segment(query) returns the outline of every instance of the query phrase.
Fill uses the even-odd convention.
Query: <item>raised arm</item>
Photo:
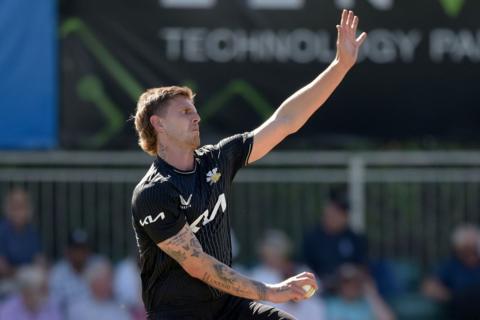
[[[355,63],[357,59],[359,49],[366,38],[366,33],[362,33],[357,39],[356,34],[359,18],[354,15],[352,11],[343,10],[340,23],[337,27],[338,32],[336,57],[326,70],[311,82],[286,99],[268,120],[259,127],[253,131],[254,135],[254,142],[251,154],[249,159],[249,163],[253,162],[261,158],[265,155],[288,135],[299,130],[316,110],[320,108],[340,83],[348,71]]]
[[[202,281],[209,285],[232,295],[254,300],[264,300],[279,303],[292,300],[297,301],[302,300],[306,298],[305,293],[302,288],[303,285],[311,285],[316,289],[317,285],[313,275],[310,273],[303,273],[288,279],[281,283],[277,284],[267,284],[252,280],[242,275],[203,251],[201,246],[198,240],[187,224],[176,234],[167,240],[158,243],[158,246],[171,257],[177,261],[189,275]]]

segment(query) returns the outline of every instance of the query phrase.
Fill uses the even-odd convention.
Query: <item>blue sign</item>
[[[0,37],[1,41],[0,50],[0,149],[40,149],[57,147],[57,125],[58,121],[57,106],[57,9],[55,0],[1,0],[0,5]]]

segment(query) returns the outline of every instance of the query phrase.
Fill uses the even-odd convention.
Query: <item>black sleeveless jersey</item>
[[[224,139],[215,145],[208,145],[195,150],[195,165],[192,171],[179,171],[158,157],[133,192],[132,203],[132,221],[140,254],[142,289],[143,299],[147,312],[153,312],[211,301],[220,297],[224,293],[187,274],[180,265],[161,250],[156,244],[176,235],[187,222],[198,239],[204,251],[230,267],[232,260],[230,230],[228,211],[228,201],[233,178],[238,170],[247,164],[253,143],[252,133],[243,133]]]

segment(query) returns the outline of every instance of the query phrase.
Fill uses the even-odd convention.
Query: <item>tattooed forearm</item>
[[[260,300],[266,300],[267,290],[266,285],[260,282],[254,281],[242,276],[227,266],[217,261],[217,262],[213,264],[213,273],[206,272],[201,280],[206,283],[219,289],[238,296]]]
[[[251,299],[262,300],[266,300],[267,292],[267,285],[250,279],[243,276],[221,262],[203,252],[201,245],[187,224],[186,226],[174,236],[159,244],[160,248],[172,258],[176,260],[191,276],[200,279],[207,284],[218,289],[236,296]]]
[[[177,261],[179,263],[181,263],[185,261],[186,260],[186,256],[185,252],[178,250],[167,250],[166,253],[171,257]]]
[[[230,269],[229,271],[225,264],[217,263],[213,266],[216,272],[217,277],[221,280],[225,282],[225,283],[234,284],[235,280],[235,273]]]
[[[167,240],[160,244],[160,248],[179,263],[181,264],[186,261],[188,257],[194,256],[199,257],[202,251],[202,247],[198,241],[193,235],[187,225],[175,235]]]
[[[185,244],[187,240],[188,234],[188,230],[185,228],[184,227],[181,231],[174,236],[167,240],[166,239],[165,245],[172,246],[180,246]]]
[[[196,258],[200,257],[201,251],[199,251],[195,249],[193,249],[191,253],[191,257],[198,257]]]
[[[267,292],[267,288],[265,284],[260,282],[254,281],[251,282],[255,285],[255,286],[257,290],[258,296],[258,300],[266,300]]]

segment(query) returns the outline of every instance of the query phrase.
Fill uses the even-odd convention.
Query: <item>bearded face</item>
[[[178,96],[171,100],[169,103],[167,111],[164,116],[161,117],[162,128],[168,143],[170,143],[187,148],[195,149],[200,146],[200,134],[199,127],[200,117],[192,101],[187,98],[182,96]]]

